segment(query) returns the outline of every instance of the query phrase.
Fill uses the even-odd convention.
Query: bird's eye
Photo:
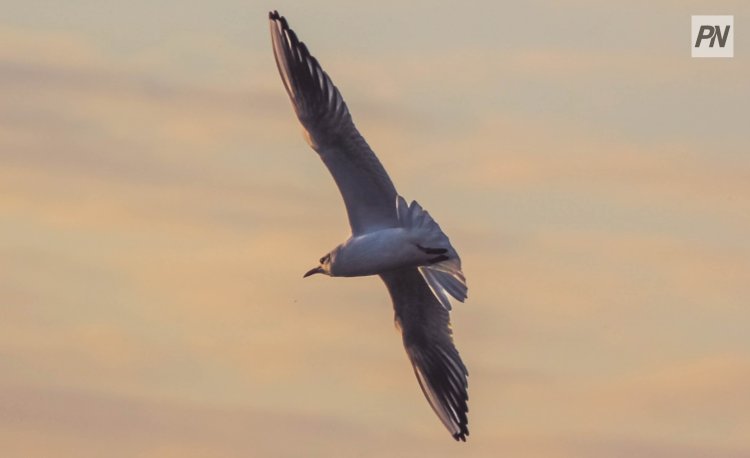
[[[322,264],[325,264],[330,258],[330,254],[326,254],[325,256],[321,257],[319,261],[321,265]]]

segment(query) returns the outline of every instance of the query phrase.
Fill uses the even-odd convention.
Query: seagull
[[[323,274],[333,277],[380,276],[389,292],[395,311],[395,321],[402,334],[403,343],[419,384],[428,402],[454,439],[464,441],[468,435],[468,372],[453,342],[449,314],[451,307],[449,296],[462,302],[466,299],[468,290],[458,254],[433,218],[415,200],[409,204],[398,193],[383,166],[355,126],[346,104],[331,79],[277,11],[271,11],[269,20],[274,56],[283,83],[310,146],[316,151],[331,174],[344,200],[352,236],[319,259],[320,264],[303,275]]]

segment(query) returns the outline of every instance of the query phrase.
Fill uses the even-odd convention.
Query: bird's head
[[[306,272],[303,276],[303,278],[316,274],[322,274],[331,275],[332,253],[328,253],[319,259],[319,263],[320,265]]]

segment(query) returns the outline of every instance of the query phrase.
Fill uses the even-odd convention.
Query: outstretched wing
[[[456,440],[465,440],[469,434],[467,417],[468,407],[467,381],[468,373],[453,343],[449,319],[449,313],[441,304],[430,289],[425,280],[416,268],[404,268],[380,274],[389,291],[394,305],[396,321],[401,329],[404,345],[413,367],[419,383],[428,401],[437,415]]]
[[[316,150],[334,178],[345,203],[352,232],[356,235],[387,227],[396,227],[398,223],[395,205],[397,191],[382,165],[354,125],[347,107],[338,90],[316,60],[289,27],[285,19],[275,11],[269,14],[271,33],[275,58],[282,80],[299,119],[306,131],[308,143]]]

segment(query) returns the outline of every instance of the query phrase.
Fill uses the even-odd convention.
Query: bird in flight
[[[274,11],[269,13],[273,50],[279,73],[297,116],[305,130],[306,140],[318,154],[333,177],[343,198],[353,236],[319,259],[320,264],[303,275],[323,274],[334,277],[379,275],[389,291],[395,311],[395,321],[401,332],[405,348],[420,386],[428,402],[454,439],[465,441],[469,433],[467,425],[468,372],[453,343],[449,317],[451,307],[450,296],[463,303],[467,296],[467,288],[459,257],[448,238],[431,216],[414,200],[410,204],[398,194],[385,169],[355,126],[346,104],[328,75],[290,28],[285,18]]]

